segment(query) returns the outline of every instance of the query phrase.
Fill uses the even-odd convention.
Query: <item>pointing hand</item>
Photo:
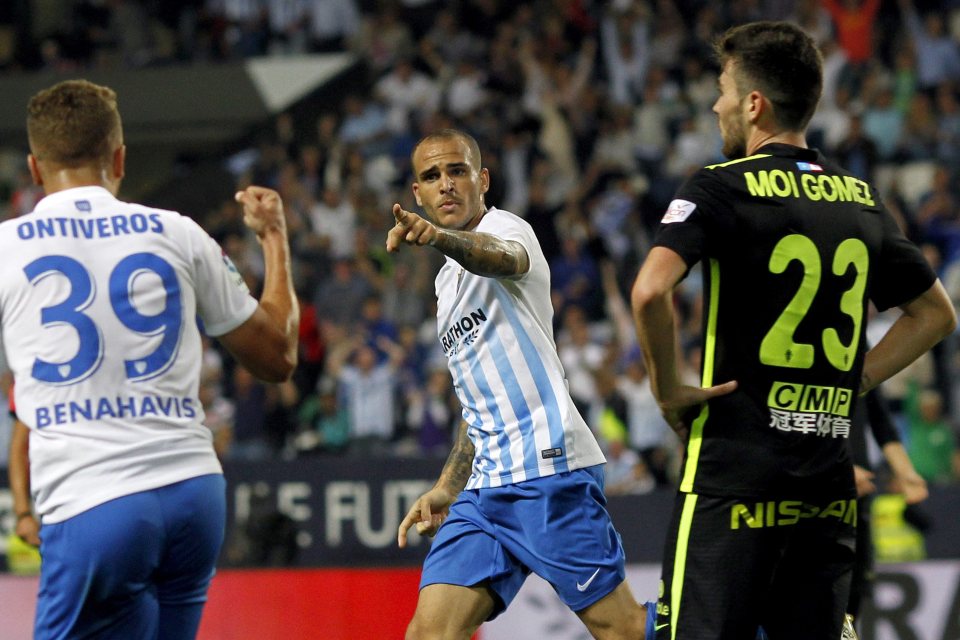
[[[398,204],[394,204],[393,209],[395,224],[387,234],[386,247],[389,252],[397,252],[402,244],[418,246],[433,244],[438,234],[437,228],[434,224],[414,213],[405,210]]]

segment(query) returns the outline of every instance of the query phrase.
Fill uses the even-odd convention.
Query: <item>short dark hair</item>
[[[803,131],[814,114],[822,92],[822,56],[812,38],[796,25],[786,22],[759,21],[734,27],[726,31],[715,43],[715,52],[721,66],[732,60],[736,66],[734,77],[741,98],[754,89],[760,91],[774,106],[774,118],[781,127],[793,131]]]
[[[39,161],[48,161],[73,168],[92,162],[108,162],[113,152],[122,142],[122,126],[115,93],[112,89],[83,80],[67,80],[59,83],[34,95],[29,101],[27,111],[27,131],[31,152]]]
[[[478,143],[474,137],[462,130],[450,128],[443,128],[428,134],[419,140],[415,146],[411,154],[411,167],[414,167],[414,157],[420,146],[427,142],[435,140],[461,139],[466,142],[470,152],[475,157],[477,164],[477,169],[482,168],[480,147]]]

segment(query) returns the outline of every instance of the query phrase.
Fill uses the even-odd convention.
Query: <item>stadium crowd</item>
[[[434,252],[408,251],[388,255],[384,246],[394,201],[413,210],[409,153],[423,133],[448,126],[466,129],[477,138],[492,179],[486,202],[521,215],[534,227],[551,266],[556,341],[573,396],[607,452],[608,492],[641,493],[675,481],[682,451],[652,398],[625,297],[671,195],[693,169],[722,160],[714,105],[718,71],[711,55],[711,40],[731,24],[760,19],[794,20],[814,36],[824,53],[824,98],[811,126],[811,144],[876,186],[911,238],[921,244],[957,305],[960,295],[960,4],[946,0],[731,0],[529,0],[77,0],[63,29],[36,40],[17,25],[17,2],[0,9],[0,66],[8,75],[52,69],[72,77],[90,69],[215,63],[255,56],[350,50],[362,59],[363,87],[321,110],[306,129],[288,112],[277,117],[251,147],[225,160],[240,188],[253,183],[279,189],[285,203],[302,308],[300,366],[289,384],[263,385],[210,343],[203,364],[201,399],[222,458],[250,460],[323,454],[445,456],[461,413],[437,338],[432,281],[443,257]],[[960,480],[960,358],[955,335],[883,387],[914,464],[930,483]],[[240,209],[231,199],[192,213],[229,254],[255,293],[263,276],[254,237],[243,229]],[[701,311],[699,274],[692,273],[677,296],[687,377],[698,378]],[[27,214],[41,195],[25,175],[7,186],[1,204],[5,218]],[[885,314],[872,317],[868,337],[892,320]]]

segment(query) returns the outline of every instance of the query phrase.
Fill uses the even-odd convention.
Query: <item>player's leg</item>
[[[194,638],[198,629],[209,586],[224,536],[226,512],[225,495],[225,481],[222,475],[217,474],[197,477],[156,490],[160,500],[167,541],[155,579],[160,610],[158,640],[177,640]]]
[[[763,609],[764,615],[763,626],[771,640],[803,640],[811,638],[840,638],[844,622],[855,555],[855,514],[849,511],[856,502],[850,501],[819,504],[821,516],[804,518],[790,528],[791,536],[769,592],[773,595]],[[839,504],[845,504],[848,511],[841,514]]]
[[[507,551],[553,586],[561,600],[580,617],[596,638],[642,638],[646,615],[643,606],[635,601],[625,581],[625,558],[620,538],[606,510],[601,465],[526,481],[518,485],[485,491],[483,504],[488,516],[496,524],[497,538]]]
[[[468,587],[446,584],[431,584],[421,589],[415,613],[407,629],[406,640],[467,640],[472,637],[481,624],[491,616],[495,609],[496,598],[487,585]]]
[[[768,593],[782,535],[778,529],[763,527],[763,507],[735,499],[680,493],[677,497],[665,549],[655,627],[657,640],[742,640],[755,637],[761,621],[761,604]],[[750,517],[741,520],[740,512]]]
[[[519,590],[529,571],[504,549],[495,537],[494,530],[480,506],[479,491],[464,491],[453,504],[445,521],[438,531],[423,566],[418,604],[406,635],[407,640],[469,639],[484,621],[495,617],[504,610]]]
[[[35,640],[73,637],[96,638],[155,638],[158,624],[158,608],[155,591],[150,579],[159,560],[162,531],[156,500],[149,491],[116,499],[93,508],[62,522],[44,525],[41,531],[42,568],[35,623]]]
[[[653,637],[652,629],[654,616],[650,614],[649,607],[652,603],[639,606],[628,584],[625,580],[611,592],[587,608],[576,613],[596,640],[642,640]]]

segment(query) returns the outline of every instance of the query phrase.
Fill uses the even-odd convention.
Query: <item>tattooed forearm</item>
[[[514,241],[508,241],[486,233],[482,233],[439,229],[437,237],[433,244],[435,248],[457,261],[467,270],[478,275],[489,277],[507,277],[525,274],[529,267],[529,259],[522,245]]]
[[[464,487],[471,474],[475,451],[474,445],[467,434],[467,426],[466,422],[461,422],[457,439],[441,472],[437,485],[446,488],[452,493],[459,493]]]

